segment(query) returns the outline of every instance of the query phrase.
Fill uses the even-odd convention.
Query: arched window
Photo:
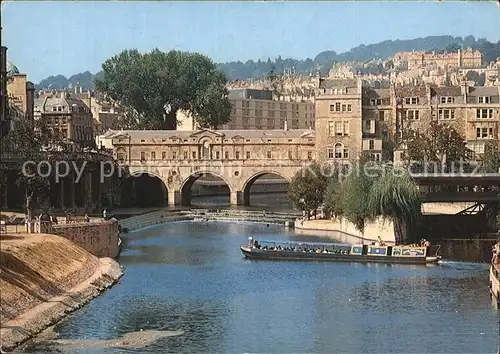
[[[341,159],[342,157],[342,153],[343,147],[341,143],[336,143],[334,147],[335,159]]]
[[[120,147],[120,148],[117,149],[117,158],[120,162],[124,162],[127,158],[127,154],[125,149]]]

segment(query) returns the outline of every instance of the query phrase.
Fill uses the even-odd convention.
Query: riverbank
[[[98,258],[63,237],[46,234],[2,234],[0,238],[1,242],[0,293],[0,346],[3,351],[11,350],[62,319],[65,315],[81,307],[118,281],[123,274],[120,265],[111,258]]]
[[[489,281],[490,285],[490,290],[492,295],[495,299],[497,304],[500,305],[500,240],[494,246],[494,255],[491,262],[490,269]]]

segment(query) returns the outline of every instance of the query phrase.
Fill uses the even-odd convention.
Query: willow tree
[[[177,51],[163,52],[157,49],[143,54],[135,50],[126,50],[102,63],[102,77],[96,81],[96,88],[110,100],[120,105],[127,113],[126,128],[147,129],[159,129],[174,130],[177,126],[177,113],[180,109],[190,113],[199,127],[204,128],[215,128],[229,121],[231,108],[226,87],[226,77],[209,58],[201,54]]]
[[[400,235],[404,234],[403,224],[409,232],[416,232],[419,218],[421,214],[421,198],[418,185],[406,170],[389,168],[383,174],[372,186],[369,193],[367,207],[369,214],[373,217],[381,216],[394,222]]]
[[[339,190],[339,196],[342,214],[345,218],[355,225],[358,230],[363,231],[366,221],[372,218],[372,214],[367,203],[371,188],[378,176],[376,173],[367,174],[364,168],[355,169],[343,180]]]

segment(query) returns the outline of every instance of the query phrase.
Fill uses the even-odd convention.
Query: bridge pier
[[[168,205],[171,206],[177,206],[182,204],[182,196],[180,191],[172,190],[174,191],[168,191]]]
[[[242,191],[231,191],[230,194],[230,204],[233,205],[237,206],[240,205],[245,205],[244,194]]]

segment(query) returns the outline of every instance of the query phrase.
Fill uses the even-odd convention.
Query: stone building
[[[379,146],[371,145],[371,133],[363,135],[363,128],[362,107],[363,91],[362,80],[358,79],[321,79],[315,95],[316,113],[316,151],[318,160],[322,161],[329,160],[334,161],[340,164],[345,164],[354,158],[355,159],[363,149],[365,137],[368,139],[368,148],[372,147],[374,152]]]
[[[404,68],[411,70],[417,68],[428,66],[432,66],[442,68],[478,68],[482,66],[482,55],[480,51],[469,48],[465,50],[459,50],[455,53],[434,53],[436,52],[428,53],[422,51],[397,53],[394,57],[394,63]]]
[[[15,72],[12,72],[9,76],[7,83],[7,90],[9,103],[13,105],[21,111],[26,118],[33,119],[34,115],[34,108],[35,92],[34,83],[27,81],[27,75],[20,73],[16,68]]]
[[[57,94],[47,95],[45,97],[35,99],[35,119],[43,119],[49,127],[53,131],[61,136],[62,140],[78,149],[94,146],[93,118],[89,108],[82,100],[71,97],[69,93],[63,91]]]
[[[7,116],[7,86],[6,88],[7,80],[7,48],[1,45],[0,50],[0,139],[8,133],[8,125],[9,127]]]
[[[467,146],[479,157],[484,151],[487,140],[500,139],[500,87],[472,87],[463,81],[462,86],[439,87],[428,85],[392,85],[387,89],[374,89],[360,79],[321,79],[316,95],[316,140],[317,156],[319,160],[336,162],[341,164],[358,158],[361,152],[367,152],[375,160],[381,159],[384,138],[391,139],[397,144],[401,142],[404,132],[410,129],[425,131],[432,120],[451,125],[462,135]],[[395,160],[400,162],[402,150],[395,152]]]
[[[232,109],[229,122],[220,127],[221,130],[263,130],[283,129],[287,128],[294,129],[310,129],[314,127],[314,121],[315,117],[314,108],[314,103],[310,101],[298,102],[294,101],[274,100],[273,92],[268,90],[263,90],[243,88],[229,91],[229,99],[232,105]],[[178,130],[187,130],[189,131],[197,129],[192,116],[188,112],[182,111],[177,114],[178,124]]]

